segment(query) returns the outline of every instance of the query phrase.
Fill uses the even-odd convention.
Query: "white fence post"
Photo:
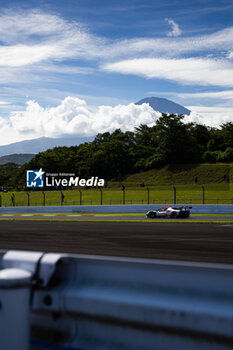
[[[13,268],[0,270],[0,350],[29,350],[30,342],[30,295],[31,273],[25,270]]]

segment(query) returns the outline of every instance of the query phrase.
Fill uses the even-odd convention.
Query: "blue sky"
[[[190,108],[195,113],[199,114],[192,120],[205,122],[216,126],[227,120],[233,120],[233,0],[206,0],[198,1],[180,0],[108,1],[98,0],[14,1],[1,1],[0,24],[0,144],[44,136],[58,137],[76,133],[83,127],[90,129],[86,134],[111,130],[115,127],[130,128],[137,117],[143,122],[151,123],[150,111],[126,107],[131,103],[148,96],[165,97]],[[94,119],[96,128],[90,127]],[[102,127],[109,122],[109,128]],[[119,105],[123,106],[124,113]],[[109,106],[104,109],[102,105]]]

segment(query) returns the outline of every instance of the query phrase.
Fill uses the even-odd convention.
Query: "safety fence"
[[[12,207],[27,206],[50,206],[85,205],[125,205],[171,203],[178,204],[233,204],[233,188],[229,185],[208,185],[204,186],[167,186],[139,188],[128,188],[122,187],[122,189],[91,189],[59,191],[30,191],[6,193],[0,195],[0,206],[5,207],[14,206]]]
[[[203,350],[216,349],[231,350],[233,343],[233,266],[225,265],[119,258],[82,256],[37,252],[8,251],[1,254],[0,267],[0,299],[1,303],[0,322],[0,350],[40,350],[44,349],[101,350],[155,350],[198,349]]]

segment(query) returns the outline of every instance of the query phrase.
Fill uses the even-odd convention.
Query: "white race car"
[[[192,207],[185,206],[179,207],[173,207],[169,206],[167,207],[163,207],[156,210],[151,210],[146,213],[146,216],[149,218],[170,217],[168,218],[186,218],[190,216],[190,210]]]

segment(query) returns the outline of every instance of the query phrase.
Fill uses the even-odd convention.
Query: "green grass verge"
[[[184,204],[203,204],[203,195],[205,204],[233,204],[233,187],[228,184],[207,184],[203,186],[205,187],[204,195],[202,185],[176,185],[176,197],[177,205]],[[149,186],[149,199],[147,188],[133,187],[126,187],[125,194],[125,204],[148,204],[148,198],[149,200],[149,204],[153,204],[157,205],[162,204],[172,204],[174,201],[174,190],[173,186],[167,185],[159,186]],[[27,193],[29,193],[30,199],[30,206],[43,206],[43,193],[40,191],[32,191],[30,192],[15,192],[1,193],[2,203],[2,207],[12,206],[11,198],[13,193],[15,196],[15,206],[28,206],[28,200]],[[108,188],[102,190],[102,205],[116,205],[123,204],[123,191],[119,188]],[[90,189],[88,190],[82,189],[82,205],[101,205],[101,192],[97,189]],[[65,197],[64,205],[80,205],[80,194],[78,189],[62,191]],[[45,202],[46,206],[61,206],[61,195],[59,191],[45,191]]]

